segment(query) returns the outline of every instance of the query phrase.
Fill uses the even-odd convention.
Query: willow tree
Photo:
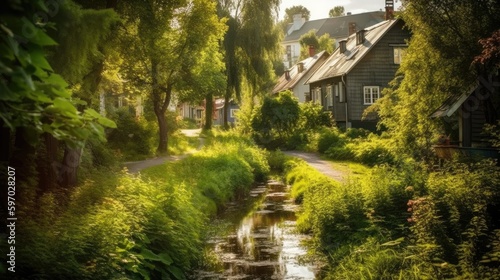
[[[147,92],[149,98],[153,105],[159,128],[159,142],[157,150],[160,153],[166,153],[168,144],[168,129],[166,119],[166,112],[171,102],[173,93],[181,87],[181,82],[187,71],[199,63],[199,55],[205,48],[209,37],[225,27],[219,20],[216,13],[216,3],[209,0],[133,0],[118,5],[126,21],[124,28],[124,47],[126,51],[127,76],[129,81]]]
[[[273,64],[273,60],[278,59],[281,52],[281,33],[275,22],[280,0],[238,0],[228,1],[220,0],[220,15],[228,18],[227,22],[228,30],[223,42],[227,77],[227,87],[225,96],[224,119],[224,127],[228,128],[227,117],[227,113],[229,101],[233,96],[241,100],[241,92],[242,84],[246,83],[250,90],[252,96],[263,92],[272,85],[274,79]]]
[[[407,0],[403,2],[404,7],[402,15],[407,25],[411,30],[413,35],[398,73],[392,84],[392,88],[385,90],[377,106],[381,117],[381,125],[386,126],[394,137],[390,138],[397,143],[393,146],[417,158],[425,158],[431,155],[430,147],[434,137],[444,129],[438,120],[429,119],[429,115],[449,96],[467,90],[470,85],[481,73],[471,66],[473,59],[483,51],[478,39],[490,37],[494,30],[500,29],[500,8],[499,1],[481,0]]]

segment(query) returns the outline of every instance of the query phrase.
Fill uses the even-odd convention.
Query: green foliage
[[[286,140],[293,132],[297,126],[300,116],[300,108],[297,100],[289,90],[284,92],[280,92],[277,97],[266,97],[252,120],[252,127],[254,131],[254,137],[261,143],[271,145],[276,142],[280,143],[284,143]]]
[[[329,13],[329,17],[333,17],[344,16],[345,14],[345,8],[342,6],[335,6],[334,8],[330,9]]]
[[[316,103],[310,102],[300,103],[300,126],[302,130],[308,131],[312,131],[318,129],[322,127],[331,127],[333,123],[333,119],[331,113],[327,111],[323,110],[322,106]]]
[[[46,48],[56,45],[55,41],[48,36],[44,28],[32,22],[35,12],[49,13],[47,7],[40,1],[33,2],[25,1],[9,1],[6,9],[0,14],[1,36],[0,48],[3,55],[0,60],[1,70],[3,78],[0,83],[2,94],[0,98],[0,118],[5,125],[12,129],[24,127],[28,133],[30,142],[34,143],[42,133],[49,133],[59,140],[63,140],[72,145],[81,144],[83,140],[93,137],[104,139],[104,127],[115,127],[114,123],[89,108],[80,113],[76,108],[77,100],[70,100],[71,94],[67,89],[68,85],[62,77],[54,72],[45,55]],[[15,10],[19,13],[18,17],[13,16]]]
[[[293,23],[293,16],[296,14],[301,14],[302,17],[305,18],[306,21],[309,21],[310,17],[310,11],[305,7],[301,5],[296,5],[298,6],[293,6],[285,9],[285,11],[284,22],[289,23]]]
[[[334,49],[335,43],[335,39],[330,38],[330,34],[326,33],[318,38],[316,34],[317,30],[313,29],[308,32],[300,37],[299,42],[301,47],[300,54],[300,60],[304,59],[309,57],[309,46],[313,46],[316,54],[322,51],[326,51],[328,53],[332,54]]]
[[[317,151],[321,153],[323,153],[333,146],[341,146],[344,144],[344,140],[342,139],[341,134],[339,130],[335,128],[331,128],[333,129],[324,129],[320,131],[317,146]]]
[[[236,196],[246,194],[255,178],[263,178],[269,171],[264,151],[257,149],[250,139],[241,138],[232,132],[214,136],[202,151],[183,160],[172,162],[145,170],[138,176],[110,170],[94,171],[85,182],[68,194],[56,192],[44,194],[35,205],[23,207],[19,214],[23,221],[16,230],[17,236],[22,242],[16,252],[18,263],[16,272],[19,279],[37,278],[48,279],[186,279],[186,273],[201,259],[207,219],[216,214],[217,208],[222,208],[227,201]]]
[[[115,116],[114,118],[118,128],[110,132],[108,136],[110,147],[116,150],[123,155],[125,160],[134,160],[151,157],[154,153],[154,144],[156,132],[154,124],[145,120],[144,118],[136,118],[134,113],[130,112],[128,107],[123,107],[114,112]]]

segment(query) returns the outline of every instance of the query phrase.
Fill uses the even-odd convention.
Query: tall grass
[[[19,218],[22,222],[17,230],[19,246],[17,252],[17,279],[185,279],[185,272],[191,269],[202,256],[202,244],[208,219],[233,198],[246,193],[255,179],[263,179],[269,170],[264,152],[255,147],[251,141],[225,134],[217,136],[201,151],[183,160],[168,163],[145,170],[140,176],[133,176],[121,171],[94,171],[86,181],[68,194],[50,193],[45,195],[31,208],[24,208]]]

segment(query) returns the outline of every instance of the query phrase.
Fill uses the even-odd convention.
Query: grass
[[[330,162],[330,166],[334,169],[337,170],[346,175],[347,176],[343,176],[347,179],[353,179],[355,180],[360,179],[368,174],[371,168],[363,164],[350,161],[337,161],[329,159],[322,157],[322,159]]]

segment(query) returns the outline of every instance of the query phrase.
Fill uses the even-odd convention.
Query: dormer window
[[[365,30],[361,30],[356,33],[356,44],[358,45],[363,43],[365,38],[364,39],[364,34]]]
[[[345,40],[343,40],[339,42],[340,53],[345,53],[346,49],[346,45],[347,41]]]

